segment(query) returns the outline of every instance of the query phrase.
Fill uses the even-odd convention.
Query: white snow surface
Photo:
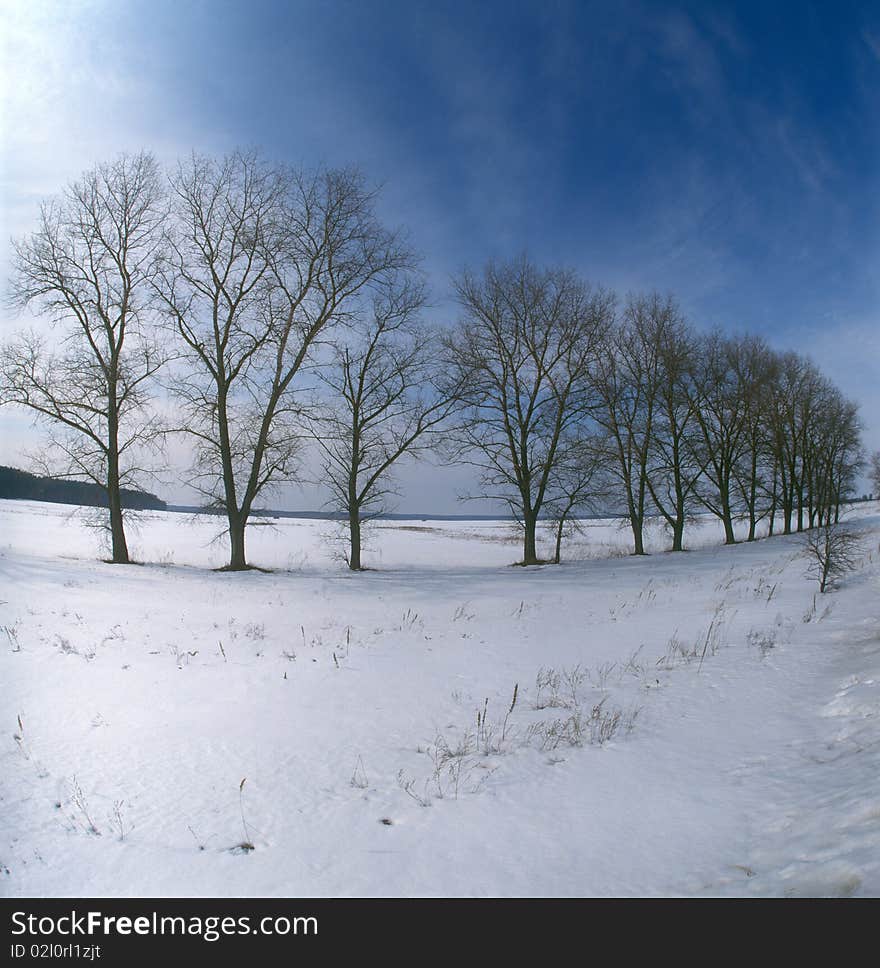
[[[365,572],[351,575],[332,553],[328,522],[286,519],[249,530],[249,559],[269,570],[219,574],[226,552],[213,518],[147,513],[131,543],[141,567],[103,564],[95,535],[63,506],[0,500],[0,895],[29,897],[258,896],[880,896],[880,509],[875,502],[849,512],[865,533],[863,564],[832,593],[817,595],[796,535],[721,547],[718,527],[706,520],[690,531],[688,554],[663,553],[666,535],[652,531],[649,557],[629,557],[627,533],[614,521],[591,521],[561,566],[511,567],[520,550],[508,525],[492,522],[383,522],[374,526]]]

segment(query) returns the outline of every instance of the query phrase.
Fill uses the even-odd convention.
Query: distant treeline
[[[37,476],[21,470],[0,465],[0,498],[30,500],[98,507],[108,507],[107,490],[95,484]],[[167,510],[167,504],[153,494],[122,488],[121,493],[122,507],[135,510]]]

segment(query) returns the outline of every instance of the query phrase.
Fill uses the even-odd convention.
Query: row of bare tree
[[[536,531],[540,519],[556,521],[556,560],[567,525],[586,510],[619,509],[629,517],[636,554],[643,554],[645,521],[659,514],[671,528],[674,550],[682,550],[685,523],[699,507],[717,514],[731,543],[735,519],[746,517],[751,540],[760,521],[781,516],[786,533],[832,518],[852,489],[860,458],[857,409],[804,356],[772,352],[760,338],[695,334],[671,297],[631,296],[622,304],[608,291],[591,288],[570,271],[537,268],[525,258],[455,280],[462,316],[457,325],[430,331],[421,320],[427,297],[416,256],[401,233],[387,229],[375,214],[376,197],[356,170],[298,171],[240,152],[219,160],[194,156],[167,175],[146,152],[97,167],[42,208],[38,229],[17,244],[12,302],[49,316],[56,333],[22,332],[4,345],[0,362],[0,401],[29,407],[51,431],[46,466],[56,474],[92,480],[107,489],[113,562],[129,561],[119,488],[134,484],[169,433],[185,433],[194,443],[191,481],[209,506],[225,514],[230,542],[229,569],[244,569],[246,524],[268,488],[298,478],[304,440],[322,454],[322,480],[349,523],[349,567],[361,568],[361,523],[385,509],[397,460],[430,449],[478,468],[479,496],[505,501],[523,527],[523,562],[538,562]]]
[[[748,521],[748,541],[756,538],[758,523],[767,518],[771,535],[779,515],[786,534],[839,516],[841,503],[852,494],[861,461],[860,426],[856,407],[804,355],[775,352],[759,337],[698,333],[686,323],[673,297],[633,294],[621,305],[612,293],[588,287],[573,272],[539,269],[522,260],[502,267],[489,267],[480,279],[466,274],[457,285],[466,320],[444,340],[470,417],[453,437],[459,447],[458,456],[479,467],[484,493],[507,500],[524,529],[524,562],[537,562],[536,525],[542,515],[557,521],[556,560],[567,520],[578,511],[618,508],[630,522],[635,554],[645,553],[644,528],[649,516],[660,516],[672,533],[672,550],[681,551],[685,524],[697,510],[708,510],[722,522],[727,543],[735,542],[734,524],[739,518]]]

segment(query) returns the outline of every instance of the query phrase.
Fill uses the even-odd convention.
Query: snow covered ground
[[[219,574],[226,547],[212,542],[215,521],[149,513],[131,544],[144,566],[124,568],[101,563],[94,535],[60,506],[0,500],[0,814],[0,893],[9,896],[303,896],[880,895],[880,508],[873,503],[853,512],[866,532],[864,565],[834,593],[816,597],[794,536],[723,548],[711,522],[692,532],[688,554],[627,558],[627,535],[615,522],[590,522],[561,567],[512,568],[520,549],[506,525],[492,522],[385,522],[376,527],[368,556],[375,570],[351,576],[329,552],[326,522],[285,519],[249,534],[249,558],[274,571]]]

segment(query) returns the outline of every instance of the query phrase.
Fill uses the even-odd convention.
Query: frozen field
[[[866,533],[864,563],[835,593],[816,596],[795,536],[724,548],[713,524],[690,533],[690,553],[627,557],[628,535],[612,522],[591,522],[560,567],[513,568],[521,549],[504,523],[412,521],[377,525],[364,559],[376,569],[353,576],[332,556],[327,522],[287,519],[249,531],[249,559],[273,571],[219,575],[226,545],[212,543],[214,520],[149,513],[130,543],[142,566],[103,565],[95,536],[62,506],[0,500],[0,814],[0,894],[8,896],[309,896],[880,895],[880,514],[876,503],[854,511]],[[666,541],[658,530],[649,544],[657,552]]]

